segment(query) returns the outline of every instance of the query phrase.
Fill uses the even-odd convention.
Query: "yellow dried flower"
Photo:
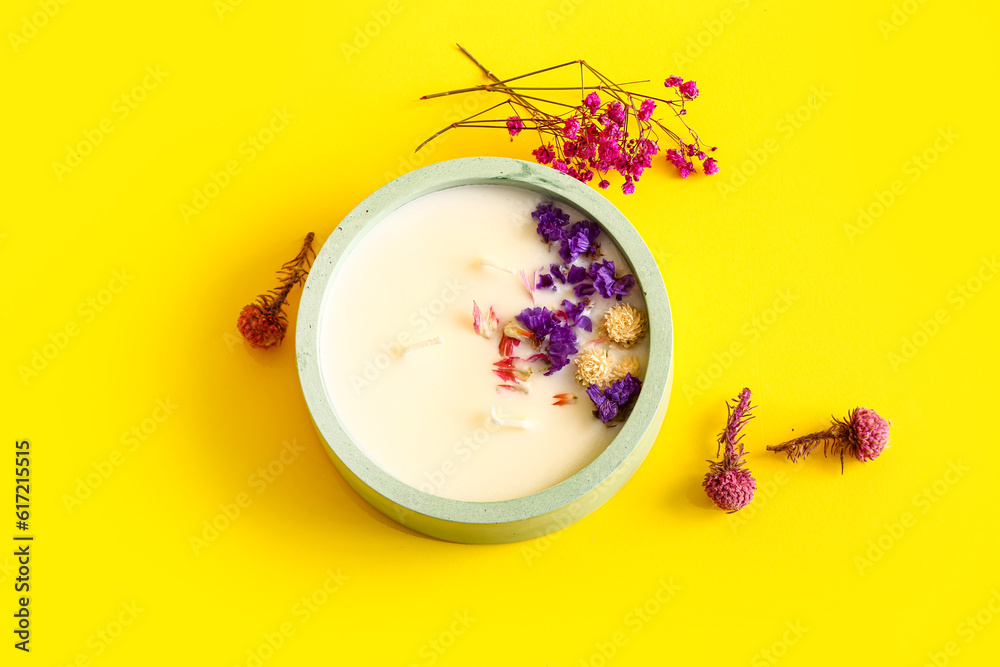
[[[625,303],[617,305],[606,311],[603,321],[603,325],[611,341],[625,348],[629,348],[641,340],[645,333],[645,319],[641,311]]]
[[[576,355],[575,362],[577,368],[575,377],[584,387],[595,384],[602,388],[608,384],[612,368],[612,361],[609,357],[606,349],[594,346],[585,349]]]

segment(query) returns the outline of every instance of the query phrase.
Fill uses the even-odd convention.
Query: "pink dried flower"
[[[532,154],[536,159],[539,164],[546,165],[551,163],[555,157],[555,153],[553,149],[553,145],[551,143],[541,146],[533,151]]]
[[[643,100],[637,114],[638,119],[644,122],[649,121],[652,116],[652,114],[656,107],[656,104],[654,100],[648,98]]]
[[[868,462],[878,457],[886,447],[889,437],[890,423],[873,410],[863,407],[857,407],[849,413],[846,422],[834,418],[829,429],[797,438],[781,444],[767,447],[769,451],[786,452],[788,458],[793,461],[807,456],[822,442],[825,457],[829,452],[840,455],[843,475],[845,452],[862,462]]]
[[[698,97],[699,91],[695,81],[691,80],[680,85],[678,89],[683,96],[689,99],[694,99]]]
[[[280,344],[285,336],[288,325],[283,309],[285,303],[293,287],[297,284],[304,282],[310,266],[310,257],[314,255],[311,245],[315,235],[311,232],[305,237],[302,247],[296,257],[284,264],[278,272],[280,279],[280,287],[258,297],[255,303],[245,306],[238,316],[237,327],[243,337],[254,347],[266,349]]]
[[[704,173],[707,175],[713,175],[719,172],[718,162],[713,158],[708,158],[703,162]]]
[[[463,48],[460,48],[492,81],[488,84],[425,95],[423,99],[476,91],[498,93],[506,98],[499,104],[451,124],[429,138],[417,150],[444,132],[459,127],[505,128],[512,138],[527,129],[539,133],[541,146],[532,151],[536,160],[584,183],[594,181],[601,187],[610,187],[608,172],[614,170],[624,179],[623,192],[633,192],[645,170],[652,166],[652,157],[659,152],[661,140],[677,146],[681,153],[705,162],[699,134],[686,123],[686,104],[699,95],[695,82],[672,76],[664,82],[669,93],[663,97],[648,96],[615,83],[582,60],[575,60],[515,77],[500,79]],[[580,68],[580,86],[545,86],[527,85],[526,78],[565,68]],[[561,91],[578,90],[582,96],[575,105],[546,97],[537,91]],[[685,160],[675,166],[683,178],[697,170],[695,163]],[[516,115],[489,117],[482,115],[494,109],[509,107]],[[680,133],[667,126],[666,119],[655,114],[671,116],[681,125]],[[587,75],[596,79],[596,85],[587,85]],[[694,150],[684,141],[685,137],[693,140]],[[608,98],[602,103],[602,95]]]
[[[718,507],[731,513],[740,510],[752,501],[756,487],[755,479],[748,469],[744,468],[744,449],[741,443],[742,437],[740,432],[744,426],[754,415],[748,414],[754,407],[750,405],[751,391],[745,387],[732,404],[727,403],[728,417],[726,427],[718,437],[719,449],[725,447],[722,462],[709,461],[711,470],[704,477],[703,486],[707,494]]]
[[[575,117],[570,117],[565,122],[563,129],[563,136],[569,139],[573,139],[577,137],[577,134],[580,128],[580,121]]]

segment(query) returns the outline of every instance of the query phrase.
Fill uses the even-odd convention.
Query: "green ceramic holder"
[[[447,161],[422,168],[395,179],[370,195],[345,217],[319,251],[301,296],[296,331],[297,361],[303,392],[317,430],[335,466],[358,493],[382,513],[406,527],[435,538],[464,543],[505,543],[537,538],[565,527],[593,512],[613,496],[635,472],[651,448],[665,416],[673,377],[673,328],[667,292],[655,260],[634,227],[608,200],[591,188],[548,167],[509,158],[479,157]],[[504,501],[484,502],[461,501],[428,494],[395,478],[376,465],[351,438],[339,420],[323,384],[319,363],[319,330],[326,293],[351,250],[385,215],[424,195],[459,186],[484,184],[505,185],[537,192],[552,200],[564,202],[601,226],[629,262],[646,301],[650,335],[650,352],[643,387],[634,409],[611,443],[595,460],[567,480],[529,496]]]

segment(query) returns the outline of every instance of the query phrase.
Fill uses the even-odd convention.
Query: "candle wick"
[[[398,353],[398,356],[404,356],[411,351],[433,346],[445,342],[441,336],[436,336],[438,337],[414,343],[401,347]]]
[[[516,273],[515,269],[498,264],[492,260],[488,258],[482,258],[480,261],[481,266],[491,268],[508,273],[512,275]]]
[[[531,429],[531,422],[526,420],[505,419],[500,417],[495,406],[491,408],[491,420],[496,426],[514,428],[527,429]]]

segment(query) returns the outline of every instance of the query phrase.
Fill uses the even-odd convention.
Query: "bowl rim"
[[[392,503],[422,515],[463,524],[497,524],[523,522],[559,510],[595,492],[612,479],[638,449],[655,423],[662,402],[670,388],[673,368],[673,329],[668,295],[656,261],[636,229],[612,203],[590,187],[551,168],[516,159],[497,157],[475,157],[450,160],[425,166],[388,182],[364,199],[334,229],[317,254],[303,290],[296,325],[296,355],[301,385],[314,424],[333,455],[366,487]],[[390,213],[419,197],[455,187],[485,184],[511,186],[534,191],[571,206],[588,219],[594,220],[615,243],[630,265],[645,298],[651,347],[643,387],[631,414],[612,441],[592,462],[564,481],[530,495],[503,501],[464,501],[433,495],[403,482],[376,465],[353,440],[337,416],[326,390],[321,370],[320,330],[324,303],[346,256],[372,228]]]

